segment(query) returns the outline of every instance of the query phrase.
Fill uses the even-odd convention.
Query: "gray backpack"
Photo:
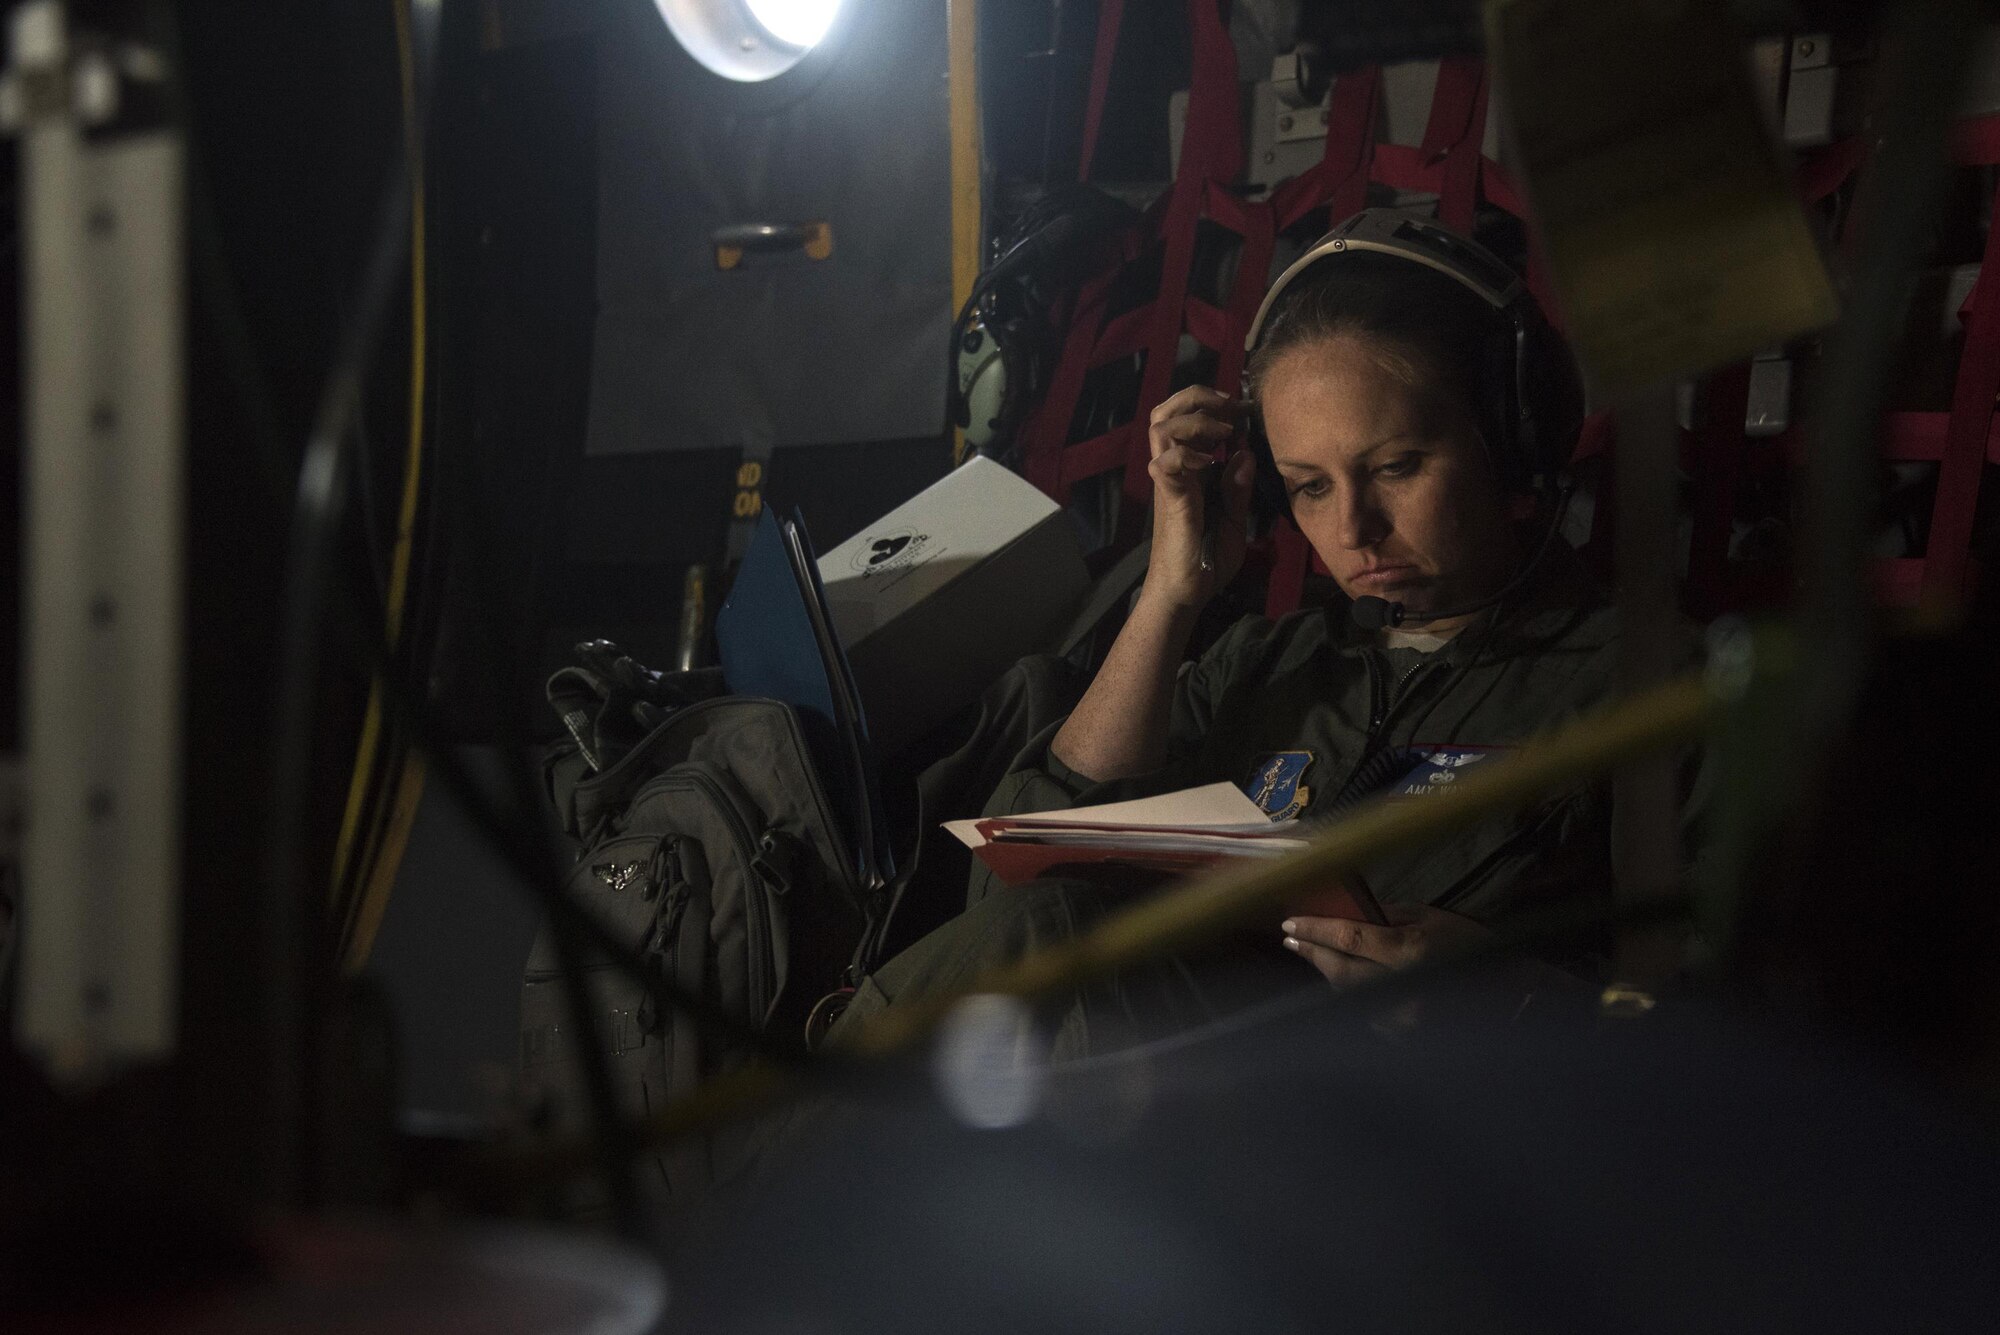
[[[775,701],[710,695],[721,683],[711,674],[651,674],[601,643],[583,647],[590,665],[557,673],[548,690],[572,737],[544,762],[545,781],[564,828],[582,847],[566,891],[668,980],[765,1037],[805,1050],[807,1022],[819,1004],[856,978],[887,915],[887,891],[856,884],[855,864],[792,708]],[[627,1117],[652,1114],[748,1056],[683,1014],[656,1006],[641,986],[599,952],[582,958],[600,1041]],[[530,952],[522,996],[522,1071],[527,1114],[538,1129],[583,1135],[592,1129],[584,1075],[568,1037],[570,1023],[555,941],[546,927]],[[690,1204],[742,1167],[743,1137],[725,1132],[657,1152],[647,1185],[676,1208]]]

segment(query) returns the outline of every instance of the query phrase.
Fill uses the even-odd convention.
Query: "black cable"
[[[398,288],[408,210],[407,184],[399,162],[383,197],[354,315],[343,335],[321,394],[299,471],[281,596],[270,768],[271,800],[267,831],[263,993],[274,1050],[266,1055],[272,1066],[278,1136],[303,1123],[303,1071],[297,1057],[307,1044],[307,1010],[298,990],[313,980],[306,951],[304,853],[316,726],[322,633],[336,544],[346,496],[348,424],[389,306]],[[281,1199],[294,1197],[300,1166],[289,1149],[276,1169]]]
[[[352,929],[365,896],[371,849],[378,848],[395,816],[394,791],[401,748],[385,728],[362,789],[363,800],[356,819],[353,853],[331,891],[331,916],[336,936],[332,947],[344,959],[352,946]],[[365,392],[349,424],[354,436],[348,447],[354,462],[353,489],[359,504],[360,545],[372,579],[374,600],[386,607],[389,591],[388,550],[394,544],[394,532],[383,533],[376,499],[380,480],[373,466],[375,443],[367,428],[368,404]]]
[[[595,999],[585,969],[587,927],[557,911],[548,924],[565,1004],[574,1031],[572,1046],[579,1067],[602,1180],[616,1231],[630,1242],[644,1245],[649,1235],[635,1172],[635,1147],[625,1127],[617,1089]],[[517,735],[519,720],[511,709],[502,708],[501,716],[514,808],[512,824],[527,838],[542,830],[541,856],[523,861],[539,873],[529,884],[548,884],[564,903],[563,870],[553,841],[545,832],[547,817],[530,764],[528,740]],[[500,672],[519,662],[500,626],[499,599],[484,575],[489,567],[474,560],[474,602]],[[422,77],[423,61],[418,62],[415,160],[421,164],[431,161],[427,145],[435,80]],[[394,662],[385,662],[379,673],[387,696],[392,675],[398,700],[406,707],[423,696]],[[434,459],[428,490],[433,518],[443,509],[447,478]],[[485,550],[477,523],[467,523],[476,550]],[[410,718],[392,721],[391,732],[409,731]],[[435,337],[436,322],[426,324],[425,338]],[[385,642],[381,647],[384,657],[394,658],[394,649]],[[419,660],[412,650],[406,658],[412,665]]]
[[[373,461],[374,442],[367,428],[367,405],[364,397],[353,416],[350,427],[354,437],[350,449],[355,462],[355,489],[359,504],[359,525],[362,535],[362,547],[375,585],[377,598],[387,605],[389,576],[384,552],[394,544],[394,529],[385,530],[379,512],[379,479]]]
[[[399,154],[381,205],[359,297],[323,389],[297,482],[294,523],[286,566],[272,750],[272,803],[267,838],[263,987],[273,1050],[268,1055],[277,1097],[272,1130],[278,1140],[272,1171],[280,1197],[294,1197],[301,1179],[297,1135],[304,1122],[305,1065],[298,1059],[310,1046],[299,989],[320,982],[321,966],[305,953],[303,854],[322,628],[329,615],[346,634],[337,638],[353,666],[383,682],[385,711],[415,736],[439,779],[543,906],[557,932],[591,946],[643,986],[658,1005],[687,1012],[701,1025],[770,1060],[791,1060],[795,1055],[660,976],[593,916],[570,901],[541,850],[525,848],[518,837],[538,822],[511,821],[495,809],[430,724],[424,706],[394,666],[368,572],[341,567],[335,541],[345,499],[347,429],[401,273],[409,211],[408,179]],[[228,372],[274,492],[289,469],[221,244],[184,92],[175,78],[170,96],[188,151],[195,282],[218,334]],[[600,1096],[613,1087],[588,1006],[574,1015],[578,1051],[608,1161],[618,1162],[606,1185],[614,1201],[630,1201],[625,1138],[614,1103]],[[161,26],[173,71],[182,70],[179,24],[170,14]],[[580,974],[566,983],[572,998],[588,998]]]
[[[400,288],[407,248],[410,199],[406,162],[399,153],[383,203],[356,313],[329,372],[302,463],[283,591],[273,747],[268,878],[271,919],[270,975],[266,980],[281,1046],[298,1045],[305,1035],[305,1017],[295,989],[318,974],[303,948],[302,914],[307,893],[303,858],[324,622],[330,609],[339,526],[346,508],[351,424],[391,301]],[[575,1049],[603,1158],[601,1168],[621,1232],[636,1240],[643,1237],[637,1194],[600,1025],[580,964],[578,922],[557,913],[552,923]],[[281,1065],[279,1087],[287,1103],[278,1110],[279,1121],[303,1119],[299,1077]],[[378,672],[385,681],[397,677],[386,643]]]
[[[1504,590],[1496,602],[1493,614],[1453,675],[1462,678],[1488,647],[1501,628],[1510,611],[1506,600],[1515,593],[1523,593],[1532,588],[1527,578],[1546,559],[1560,530],[1575,489],[1574,482],[1559,487],[1550,521],[1535,551],[1521,574],[1513,581],[1514,587]],[[1417,739],[1418,731],[1449,692],[1449,682],[1431,701],[1412,723],[1409,734],[1413,745]],[[1479,708],[1498,685],[1498,677],[1461,718],[1461,723]]]
[[[1559,493],[1552,516],[1538,546],[1528,562],[1495,600],[1482,624],[1467,631],[1469,645],[1460,661],[1448,669],[1444,684],[1437,689],[1423,709],[1407,726],[1408,746],[1416,746],[1424,724],[1457,683],[1467,676],[1498,632],[1510,612],[1506,599],[1527,584],[1527,578],[1545,558],[1560,527],[1574,487],[1565,486]],[[1348,791],[1370,766],[1382,763],[1395,749],[1387,735],[1373,741],[1371,747],[1356,763],[1334,801],[1331,814],[1342,814],[1373,790],[1354,793]],[[1469,718],[1498,685],[1498,677],[1460,719]],[[1389,701],[1386,707],[1393,710],[1394,701]]]
[[[182,9],[156,0],[147,7],[146,28],[163,49],[166,77],[160,82],[167,120],[177,129],[184,161],[190,271],[190,319],[205,325],[220,346],[222,372],[257,449],[254,465],[273,505],[282,505],[298,473],[283,444],[275,410],[223,250],[221,228],[187,89]],[[309,1041],[297,992],[305,962],[299,907],[293,896],[302,835],[297,821],[282,825],[274,821],[265,832],[266,889],[257,935],[264,948],[255,965],[265,1004],[262,1029],[271,1040],[265,1053],[274,1105],[269,1121],[265,1176],[282,1198],[295,1195],[302,1181],[298,1134],[304,1122],[305,1063],[299,1057]],[[284,748],[286,769],[297,771],[298,736],[274,732],[273,756]],[[347,321],[350,331],[361,323],[366,312],[358,306]]]
[[[498,808],[453,752],[449,738],[433,723],[428,706],[399,671],[382,638],[382,609],[372,601],[372,581],[365,571],[340,568],[328,611],[340,633],[333,640],[346,665],[358,674],[382,679],[385,720],[408,728],[431,773],[470,818],[488,844],[550,915],[571,925],[585,942],[606,956],[610,965],[642,985],[658,1006],[687,1014],[707,1031],[774,1061],[797,1061],[798,1055],[657,974],[597,919],[571,901],[550,871],[546,846],[524,845],[519,823]],[[191,143],[189,157],[191,241],[195,257],[196,289],[222,347],[231,385],[258,451],[259,472],[276,500],[291,469],[279,433],[227,263],[216,242],[218,235]]]
[[[983,267],[951,325],[947,387],[948,423],[969,427],[969,405],[957,387],[962,341],[975,319],[984,316],[985,333],[1006,354],[1006,334],[1000,332],[1012,319],[1002,319],[994,298],[1003,281],[1017,285],[1026,317],[1047,322],[1047,305],[1035,292],[1037,280],[1062,288],[1078,286],[1090,274],[1105,239],[1141,217],[1130,205],[1089,185],[1073,184],[1044,193],[1021,210],[1005,234],[1002,250]],[[1014,412],[1023,389],[1013,382],[1027,375],[1032,358],[1016,348],[1011,357],[1003,357],[1003,422],[1014,426]]]
[[[573,1017],[590,1016],[591,1041],[598,1059],[580,1063],[599,1156],[599,1165],[620,1234],[635,1242],[649,1241],[642,1204],[631,1168],[638,1148],[622,1113],[612,1073],[595,1028],[596,1007],[583,970],[584,946],[577,922],[553,916],[548,924],[566,1004]],[[521,667],[528,661],[514,637],[506,633],[501,614],[502,603],[486,562],[467,562],[477,628],[487,642],[488,658],[501,678],[500,746],[514,805],[512,826],[529,836],[540,829],[544,877],[560,885],[563,874],[554,841],[546,835],[547,809],[531,759],[533,748],[517,712],[508,705],[522,697]],[[432,488],[443,507],[449,495],[460,503],[446,514],[456,516],[472,551],[492,550],[475,492]],[[655,975],[641,960],[640,967]]]

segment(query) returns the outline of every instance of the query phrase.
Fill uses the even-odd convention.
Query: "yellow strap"
[[[952,211],[952,302],[954,315],[969,298],[981,267],[981,163],[976,47],[978,21],[976,0],[948,0],[948,68],[950,171]],[[965,461],[964,429],[953,426],[953,465]],[[951,349],[951,375],[956,375],[956,349]]]
[[[384,914],[425,786],[426,766],[423,753],[409,748],[397,778],[389,816],[379,848],[370,865],[367,880],[362,889],[351,930],[346,939],[346,958],[349,969],[358,969],[367,959]]]
[[[411,355],[408,444],[385,602],[385,637],[391,652],[400,644],[420,489],[425,405],[426,301],[426,225],[423,150],[417,116],[414,49],[408,0],[392,0],[399,64],[403,130],[411,197]],[[371,686],[332,867],[331,891],[337,912],[372,791],[370,780],[382,734],[382,686],[378,678]],[[355,923],[379,924],[402,849],[402,839],[385,840],[375,865],[359,869],[366,885],[351,917]],[[344,965],[356,970],[365,962],[373,926],[353,938]],[[412,771],[407,758],[397,765],[399,797]],[[421,766],[417,766],[416,792],[421,792]]]

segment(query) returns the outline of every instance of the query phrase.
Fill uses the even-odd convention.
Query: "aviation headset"
[[[1506,487],[1554,492],[1558,475],[1568,463],[1583,420],[1583,391],[1577,367],[1565,341],[1550,325],[1520,276],[1484,247],[1436,223],[1391,209],[1373,208],[1353,215],[1315,242],[1273,282],[1248,330],[1245,351],[1254,353],[1290,289],[1309,271],[1317,279],[1345,256],[1382,255],[1423,266],[1460,284],[1491,307],[1493,331],[1478,400],[1482,405],[1481,436]],[[1268,443],[1258,433],[1253,442],[1260,455],[1260,480],[1272,474]]]

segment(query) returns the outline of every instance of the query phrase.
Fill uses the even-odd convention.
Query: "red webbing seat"
[[[1103,273],[1079,291],[1051,388],[1025,427],[1024,470],[1031,481],[1062,502],[1080,480],[1121,469],[1126,499],[1141,507],[1150,500],[1146,422],[1167,394],[1183,334],[1216,353],[1215,388],[1232,395],[1240,388],[1244,337],[1261,297],[1277,235],[1317,208],[1337,220],[1364,208],[1370,184],[1437,196],[1439,220],[1469,233],[1482,203],[1528,220],[1525,197],[1501,167],[1482,153],[1489,91],[1485,61],[1472,56],[1442,59],[1423,140],[1417,147],[1375,142],[1382,88],[1379,68],[1344,73],[1334,85],[1321,161],[1259,201],[1244,200],[1231,189],[1243,166],[1235,53],[1216,0],[1188,0],[1193,66],[1181,156],[1172,187],[1151,211],[1127,258],[1159,256],[1160,277],[1153,297],[1113,317],[1106,313],[1120,270]],[[1984,277],[1964,311],[1967,332],[1949,413],[1893,413],[1885,420],[1884,458],[1940,463],[1929,541],[1923,557],[1882,560],[1875,571],[1879,596],[1903,605],[1926,593],[1961,589],[1969,577],[1972,525],[1985,463],[2000,461],[1993,406],[2000,391],[2000,300],[1982,300]],[[1750,382],[1748,363],[1723,368],[1706,378],[1704,422],[1682,438],[1682,460],[1693,482],[1686,606],[1704,616],[1781,597],[1783,579],[1737,569],[1728,559],[1738,492],[1745,478],[1797,456],[1803,445],[1797,426],[1771,439],[1750,439],[1742,429]],[[1143,354],[1136,408],[1131,418],[1083,439],[1068,439],[1089,372]],[[1298,605],[1308,571],[1323,572],[1301,533],[1284,521],[1254,558],[1268,567],[1266,612],[1276,617]],[[1204,223],[1232,232],[1241,242],[1233,279],[1218,305],[1188,291],[1198,232]],[[1089,175],[1122,19],[1122,0],[1101,5],[1079,176]],[[1825,199],[1865,166],[1866,144],[1852,139],[1808,154],[1798,165],[1797,190],[1809,205]],[[1953,140],[1960,164],[2000,164],[2000,115],[1964,122]],[[1605,456],[1615,443],[1615,424],[1602,412],[1587,419],[1575,458],[1580,461]],[[1585,555],[1606,561],[1615,515],[1608,490],[1599,497]],[[1542,258],[1531,243],[1525,279],[1553,321],[1561,323]],[[1983,272],[1992,272],[2000,228],[1988,235]]]

